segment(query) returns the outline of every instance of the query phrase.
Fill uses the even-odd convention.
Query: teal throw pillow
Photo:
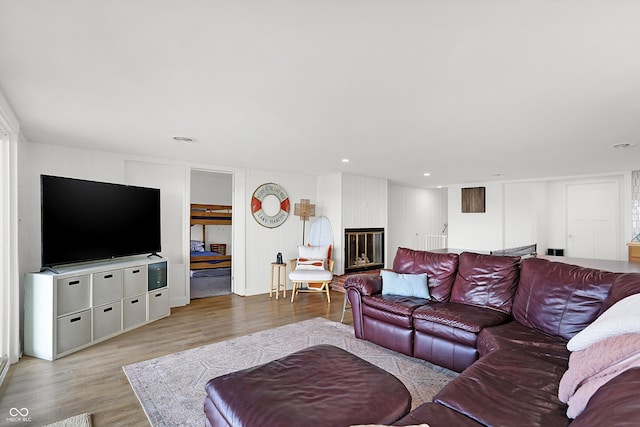
[[[427,275],[426,273],[420,274],[401,274],[385,270],[381,270],[382,282],[382,294],[424,298],[428,299],[430,298]]]

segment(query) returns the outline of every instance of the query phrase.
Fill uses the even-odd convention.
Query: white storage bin
[[[81,312],[57,318],[57,355],[87,344],[91,342],[91,310],[86,310]]]
[[[118,300],[117,302],[93,308],[93,341],[97,340],[119,332],[122,330],[122,301]]]
[[[124,269],[124,298],[145,293],[147,290],[147,265],[141,265]]]
[[[128,329],[146,322],[147,295],[144,294],[124,299],[123,302],[123,329],[126,330]]]
[[[151,291],[148,295],[149,309],[149,320],[153,320],[161,317],[169,315],[169,293],[167,288]]]
[[[57,291],[57,315],[59,316],[90,308],[90,298],[89,275],[83,275],[74,277],[61,278],[56,281]]]
[[[93,290],[93,306],[96,306],[123,299],[123,270],[121,269],[92,274]]]

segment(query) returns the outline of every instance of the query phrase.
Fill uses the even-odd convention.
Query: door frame
[[[186,212],[186,218],[190,218],[191,190],[191,177],[193,172],[201,172],[219,174],[228,174],[232,176],[232,194],[231,257],[231,292],[242,296],[246,295],[245,240],[245,216],[242,214],[246,211],[245,194],[245,174],[242,170],[190,165],[187,169],[187,187],[186,191],[189,196],[185,208]],[[187,304],[191,303],[190,288],[190,269],[185,267],[186,281]],[[187,229],[185,235],[184,250],[189,254],[190,242],[190,223],[187,219],[186,224]],[[186,265],[188,265],[188,254],[187,261]]]

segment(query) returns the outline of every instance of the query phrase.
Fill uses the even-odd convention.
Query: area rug
[[[83,413],[85,414],[78,415],[61,421],[46,425],[45,427],[92,427],[92,421],[91,414],[87,413]]]
[[[230,294],[231,292],[231,268],[218,268],[216,269],[211,269],[195,270],[191,272],[190,285],[190,298],[195,299]]]
[[[204,388],[209,379],[235,371],[265,363],[310,346],[320,344],[330,344],[344,349],[391,373],[403,382],[412,395],[412,409],[429,400],[457,374],[433,364],[388,350],[366,341],[355,339],[352,326],[320,318],[304,321],[197,348],[126,366],[123,369],[152,426],[204,426],[203,402],[206,396]]]

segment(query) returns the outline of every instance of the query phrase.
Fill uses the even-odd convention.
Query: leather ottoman
[[[411,406],[411,396],[405,386],[391,374],[339,348],[329,345],[317,345],[298,351],[278,360],[211,379],[205,387],[207,394],[204,404],[207,426],[243,426],[247,427],[264,426],[292,426],[337,427],[355,424],[391,424],[408,413]]]

